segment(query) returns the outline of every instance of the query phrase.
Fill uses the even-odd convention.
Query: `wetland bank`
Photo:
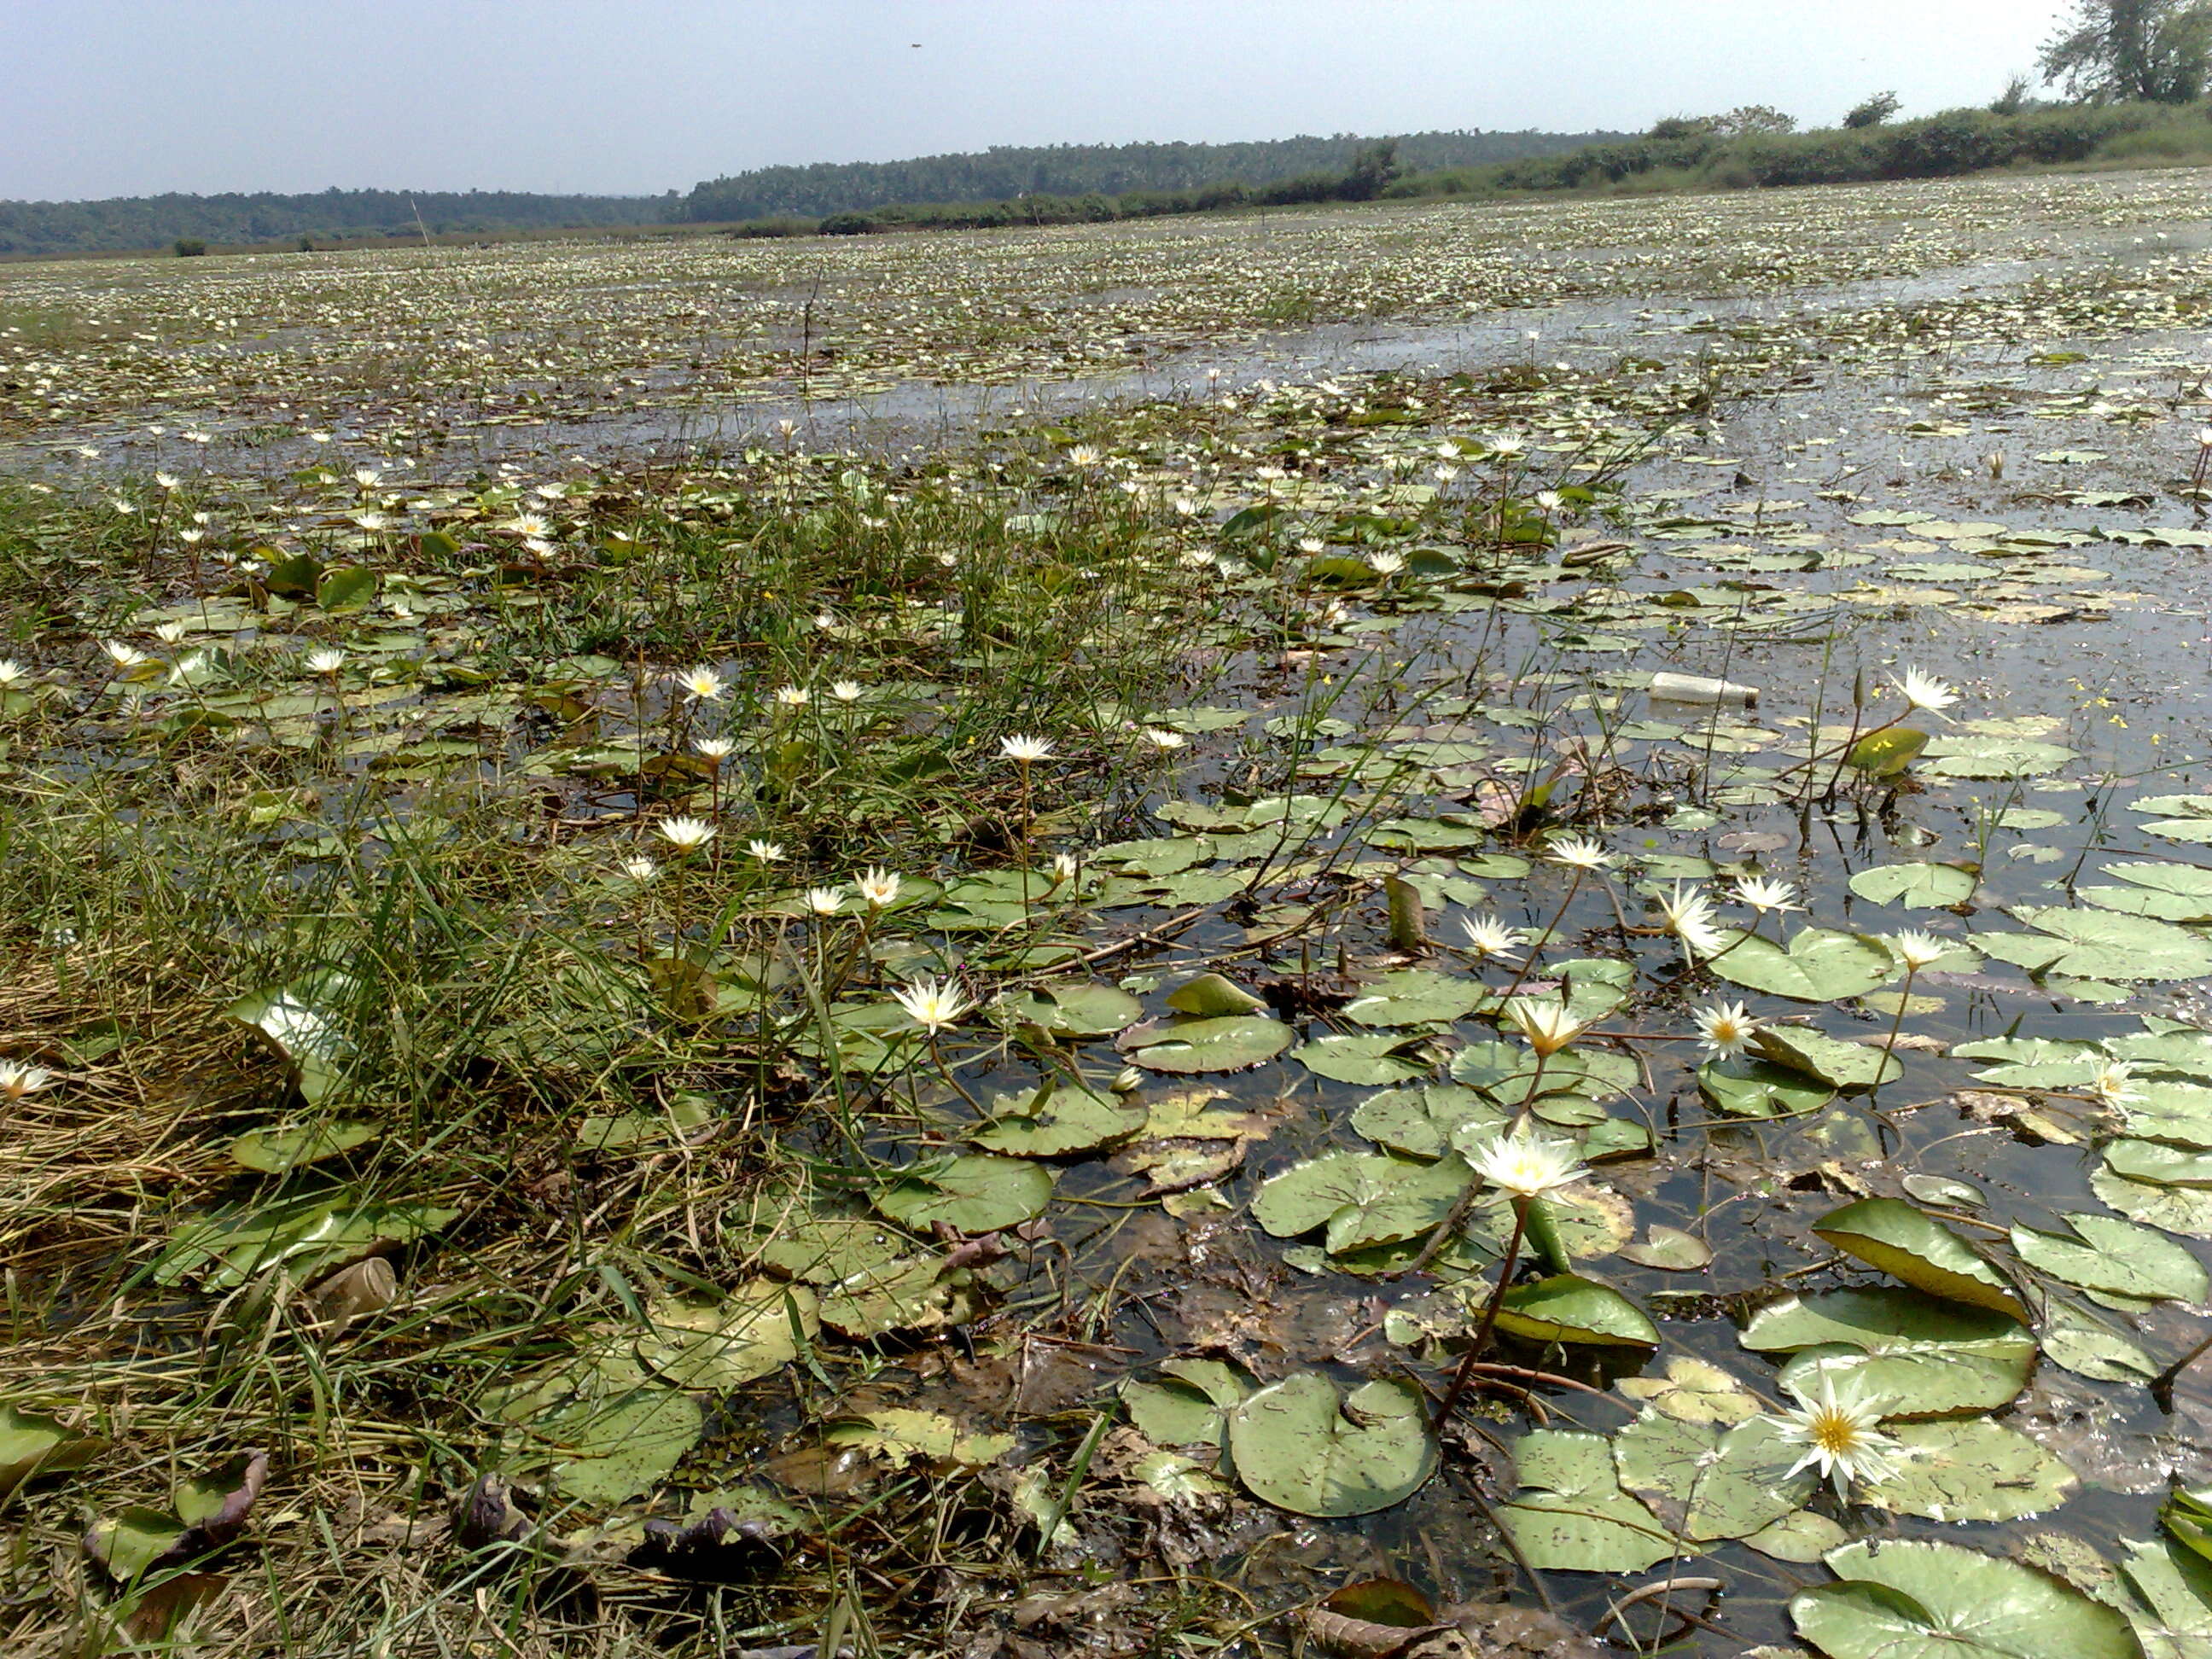
[[[7,1621],[11,1651],[61,1655],[162,1642],[220,1653],[1269,1653],[1302,1650],[2189,1656],[2211,1642],[2212,1331],[2212,792],[2206,777],[2212,181],[2179,171],[1528,205],[1394,207],[812,246],[586,243],[0,270],[4,895]],[[1751,688],[1672,701],[1655,675]]]

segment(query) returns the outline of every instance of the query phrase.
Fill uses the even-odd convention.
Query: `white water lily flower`
[[[718,700],[727,689],[727,682],[710,668],[701,666],[684,672],[676,676],[677,682],[690,697],[696,701],[711,702]]]
[[[703,847],[714,839],[718,831],[714,827],[698,818],[687,816],[680,816],[662,821],[654,826],[658,834],[680,852],[687,854]]]
[[[0,1059],[0,1098],[11,1103],[19,1101],[25,1096],[48,1088],[55,1080],[53,1074],[43,1067]]]
[[[305,659],[305,665],[312,672],[321,674],[336,674],[343,669],[347,660],[346,653],[343,650],[332,647],[325,647],[311,652]]]
[[[1959,694],[1944,681],[1925,674],[1915,668],[1907,668],[1893,682],[1911,708],[1938,714],[1960,702]]]
[[[1788,1474],[1793,1475],[1816,1465],[1822,1477],[1832,1480],[1840,1498],[1851,1480],[1878,1482],[1893,1479],[1899,1471],[1895,1456],[1905,1450],[1895,1439],[1879,1431],[1880,1413],[1867,1403],[1837,1398],[1832,1377],[1823,1376],[1819,1400],[1807,1405],[1766,1417],[1784,1442],[1807,1449]]]
[[[808,889],[805,895],[805,902],[810,911],[819,916],[826,916],[836,914],[841,910],[843,902],[841,890],[834,888],[817,888]]]
[[[840,680],[833,683],[830,688],[830,695],[837,701],[848,703],[859,701],[864,696],[864,688],[859,684],[850,680]]]
[[[10,689],[27,682],[32,677],[31,672],[21,664],[12,659],[0,658],[0,691]]]
[[[757,839],[749,840],[747,850],[750,855],[763,863],[781,862],[786,858],[785,848],[781,844]]]
[[[1905,930],[1896,934],[1892,941],[1893,948],[1909,970],[1916,973],[1929,966],[1942,957],[1949,948],[1944,940],[1927,932],[1917,930]]]
[[[151,659],[147,654],[124,642],[109,641],[101,642],[101,647],[118,670],[125,672],[149,663]]]
[[[1403,556],[1396,552],[1382,551],[1369,556],[1368,562],[1376,574],[1387,578],[1401,572],[1405,568],[1406,561]]]
[[[1054,751],[1051,743],[1045,739],[1018,734],[1001,738],[1001,756],[1023,766],[1051,758]]]
[[[854,879],[854,885],[866,902],[873,908],[884,908],[895,902],[900,890],[901,878],[898,874],[879,867],[870,866]]]
[[[1517,1031],[1539,1055],[1547,1057],[1568,1046],[1589,1027],[1589,1022],[1575,1018],[1568,1010],[1563,999],[1515,997],[1505,1002],[1505,1013]]]
[[[1476,1152],[1471,1159],[1476,1170],[1488,1183],[1521,1198],[1532,1198],[1572,1184],[1587,1174],[1569,1142],[1537,1138],[1522,1131],[1496,1138]]]
[[[1613,856],[1594,840],[1583,836],[1553,842],[1542,854],[1546,860],[1585,872],[1600,872],[1613,861]]]
[[[894,994],[896,1001],[917,1024],[932,1032],[953,1026],[973,1005],[952,982],[925,979],[916,981]]]
[[[787,684],[777,689],[773,695],[774,701],[780,706],[789,708],[803,707],[811,701],[811,694],[806,688]]]
[[[726,758],[736,750],[735,741],[726,738],[696,738],[694,746],[699,754],[711,762],[718,763]]]
[[[346,1045],[326,1016],[286,993],[275,997],[255,1023],[289,1055],[331,1058]]]
[[[1050,878],[1054,886],[1073,882],[1079,873],[1079,862],[1072,854],[1062,852],[1054,854],[1050,867]]]
[[[2088,1091],[2107,1107],[2118,1108],[2142,1098],[2142,1091],[2130,1085],[2135,1074],[2133,1063],[2124,1060],[2113,1060],[2101,1066],[2090,1083]]]
[[[1759,1027],[1741,1001],[1731,1003],[1716,1003],[1697,1011],[1693,1018],[1700,1033],[1700,1046],[1721,1059],[1733,1058],[1743,1053]]]
[[[1496,916],[1461,916],[1461,927],[1469,949],[1479,959],[1515,960],[1514,954],[1526,946],[1528,935],[1522,930],[1508,926]]]
[[[1734,896],[1737,900],[1762,915],[1777,912],[1802,911],[1805,907],[1794,902],[1796,890],[1795,884],[1786,881],[1758,877],[1741,879],[1735,884]]]
[[[1700,886],[1688,887],[1677,881],[1670,895],[1659,896],[1657,902],[1665,921],[1665,931],[1680,939],[1693,954],[1711,954],[1723,944],[1723,935],[1717,926],[1711,899]]]
[[[1144,739],[1156,749],[1164,751],[1182,749],[1188,741],[1183,733],[1158,728],[1146,727],[1143,732]]]
[[[626,860],[621,866],[624,875],[632,880],[641,884],[651,881],[659,874],[659,866],[649,857],[639,855]]]

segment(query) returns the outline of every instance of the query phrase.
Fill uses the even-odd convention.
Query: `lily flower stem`
[[[937,1030],[933,1028],[928,1030],[927,1040],[933,1060],[944,1081],[975,1111],[979,1118],[988,1119],[991,1115],[959,1081],[943,1057]]]
[[[1433,1418],[1432,1431],[1440,1434],[1449,1420],[1492,1336],[1503,1298],[1512,1280],[1527,1229],[1531,1198],[1520,1196],[1514,1198],[1515,1224],[1508,1241],[1495,1286],[1486,1305],[1480,1322]]]
[[[1581,885],[1584,872],[1579,866],[1574,871],[1566,893],[1559,908],[1541,933],[1531,940],[1528,956],[1512,981],[1500,997],[1501,1003],[1511,998],[1518,990],[1534,965],[1544,945],[1564,919]]]
[[[1909,1000],[1917,970],[1908,963],[1904,986],[1899,994],[1898,1007],[1882,1050],[1882,1065],[1878,1068],[1877,1076],[1887,1068],[1899,1035],[1902,1022]]]

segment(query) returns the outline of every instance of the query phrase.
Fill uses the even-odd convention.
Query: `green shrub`
[[[186,258],[204,256],[209,250],[205,240],[189,237],[179,237],[173,244],[174,256],[180,258]]]

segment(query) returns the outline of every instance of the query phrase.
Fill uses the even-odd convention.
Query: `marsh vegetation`
[[[2185,1656],[2212,1640],[2212,1001],[2206,470],[2212,450],[2206,183],[2185,173],[1876,185],[1665,202],[1387,207],[840,245],[572,245],[17,269],[0,274],[0,1224],[7,1267],[0,1465],[10,1651],[357,1654],[1498,1652]]]

